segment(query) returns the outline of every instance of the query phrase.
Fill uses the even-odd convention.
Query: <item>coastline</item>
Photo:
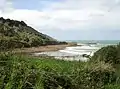
[[[51,45],[43,46],[35,47],[27,48],[15,49],[14,52],[17,53],[26,53],[24,54],[29,53],[43,52],[56,51],[65,49],[67,47],[71,47],[76,45],[74,44],[66,44],[64,45]]]

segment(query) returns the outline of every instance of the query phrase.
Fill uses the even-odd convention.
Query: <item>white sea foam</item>
[[[93,46],[89,45],[84,45],[82,46],[68,47],[67,47],[63,50],[56,51],[52,52],[54,51],[50,52],[47,52],[35,53],[36,56],[43,54],[54,57],[58,59],[70,60],[71,61],[76,60],[79,61],[77,60],[85,61],[89,60],[81,55],[85,55],[84,54],[92,56],[94,53],[95,52],[102,47],[98,46],[94,45],[95,46],[91,45]]]
[[[79,55],[88,54],[86,55],[91,55],[92,56],[94,52],[98,50],[99,48],[100,50],[100,47],[96,47],[84,46],[78,46],[74,47],[68,47],[63,50],[58,50],[61,52],[74,54]]]

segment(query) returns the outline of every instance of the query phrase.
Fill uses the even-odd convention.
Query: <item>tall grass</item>
[[[70,61],[56,60],[52,58],[36,58],[27,56],[23,56],[4,53],[0,55],[0,89],[109,89],[118,86],[112,86],[112,84],[115,84],[117,77],[115,74],[115,70],[116,71],[111,65],[101,61],[102,62],[93,63],[95,62],[80,62],[74,61],[72,62]]]

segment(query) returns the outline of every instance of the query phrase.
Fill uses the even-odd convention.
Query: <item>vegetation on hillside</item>
[[[112,83],[115,81],[116,81],[116,76],[114,75],[115,71],[113,67],[109,64],[106,64],[103,62],[95,64],[93,63],[88,63],[80,62],[82,63],[75,62],[63,61],[51,59],[37,58],[32,58],[20,56],[16,56],[3,54],[4,55],[0,55],[0,62],[3,62],[1,63],[0,64],[1,69],[0,72],[0,89],[104,89],[105,85]]]
[[[95,62],[96,60],[99,61],[104,61],[106,63],[116,64],[120,64],[120,44],[116,45],[112,45],[105,47],[102,48],[96,52],[92,58]]]
[[[119,61],[119,54],[118,54],[120,51],[119,49],[120,45],[116,45],[118,46],[108,46],[103,48],[96,52],[94,56],[92,57],[90,61],[86,62],[69,61],[57,60],[53,59],[55,58],[36,58],[28,56],[16,55],[8,53],[1,53],[0,58],[0,89],[120,89],[120,65],[118,61]],[[114,59],[115,57],[115,61]]]
[[[92,56],[88,62],[67,61],[61,60],[55,60],[57,59],[47,57],[47,58],[37,58],[29,56],[24,56],[19,54],[15,54],[8,52],[3,52],[3,50],[13,48],[30,47],[42,45],[55,44],[67,43],[65,42],[59,42],[52,38],[48,36],[38,32],[32,28],[22,21],[18,21],[7,19],[0,18],[0,49],[2,52],[0,52],[0,89],[120,89],[120,44],[116,45],[107,46],[102,48],[95,53],[93,57]]]
[[[26,24],[25,22],[21,21],[12,20],[8,19],[0,18],[0,47],[2,50],[5,49],[16,48],[27,47],[31,47],[35,46],[34,47],[43,45],[47,45],[62,44],[66,44],[66,42],[59,42],[51,37],[49,36],[36,31],[36,30]]]

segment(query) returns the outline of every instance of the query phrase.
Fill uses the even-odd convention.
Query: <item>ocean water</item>
[[[114,45],[119,43],[120,41],[118,40],[78,40],[74,41],[76,40],[72,41],[73,40],[67,42],[75,42],[79,45],[72,47],[66,47],[65,49],[56,51],[47,52],[35,53],[35,55],[43,55],[43,54],[54,57],[58,59],[67,60],[78,60],[76,61],[80,60],[83,61],[87,61],[88,59],[82,56],[85,54],[88,55],[93,56],[96,51],[105,46],[110,45]],[[82,45],[82,46],[80,45],[81,43]]]
[[[67,40],[67,42],[71,42],[84,43],[94,42],[102,44],[118,44],[120,41],[120,40]]]

